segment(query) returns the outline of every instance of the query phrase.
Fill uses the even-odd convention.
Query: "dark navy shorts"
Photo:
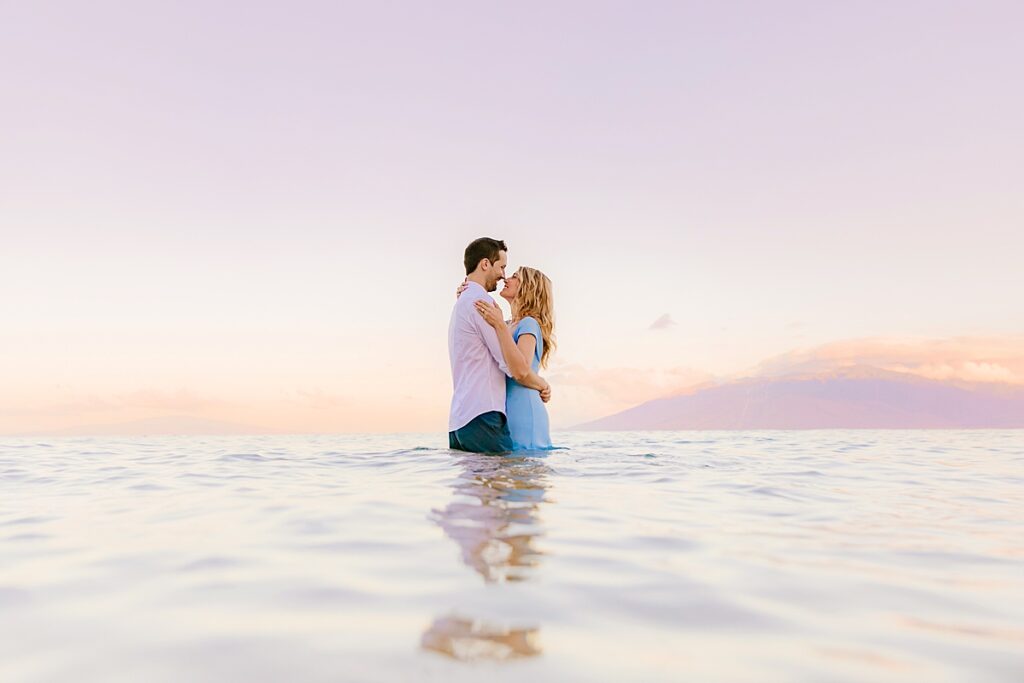
[[[476,417],[463,427],[449,433],[449,445],[451,449],[482,453],[500,453],[513,451],[513,444],[505,415],[497,411],[492,411],[480,415]]]

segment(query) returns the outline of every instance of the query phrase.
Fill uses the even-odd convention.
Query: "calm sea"
[[[756,432],[560,433],[555,439],[569,449],[519,457],[474,456],[441,449],[442,435],[0,439],[0,677],[2,681],[918,681],[1024,681],[1024,431]]]

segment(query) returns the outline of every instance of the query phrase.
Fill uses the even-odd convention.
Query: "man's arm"
[[[522,367],[516,363],[516,358],[512,356],[506,356],[505,351],[494,328],[489,325],[474,309],[471,313],[472,324],[477,332],[481,337],[490,354],[503,373],[510,377],[515,377],[516,372],[522,372]],[[510,357],[514,367],[510,367],[508,361]]]

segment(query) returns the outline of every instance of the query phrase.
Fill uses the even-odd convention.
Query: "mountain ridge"
[[[912,428],[1024,428],[1024,387],[1014,385],[943,381],[866,366],[853,366],[821,373],[801,373],[771,377],[753,377],[712,385],[702,385],[671,396],[649,401],[624,411],[576,426],[580,430],[736,429]]]

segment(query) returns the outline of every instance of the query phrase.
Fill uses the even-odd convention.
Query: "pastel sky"
[[[4,3],[0,18],[0,433],[43,431],[175,413],[287,431],[444,431],[450,392],[445,332],[466,242],[485,234],[507,240],[511,265],[537,266],[554,280],[560,347],[552,368],[554,425],[569,426],[706,379],[763,370],[767,359],[833,357],[837,343],[848,362],[874,358],[895,343],[922,373],[1024,382],[1024,114],[1021,2],[518,2],[176,2]]]

